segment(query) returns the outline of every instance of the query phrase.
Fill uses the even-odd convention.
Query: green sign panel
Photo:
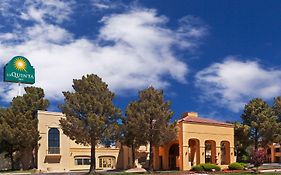
[[[14,57],[5,65],[4,70],[4,81],[8,82],[12,82],[30,84],[34,84],[35,82],[35,71],[33,67],[32,67],[30,63],[25,57],[21,56],[18,56]]]

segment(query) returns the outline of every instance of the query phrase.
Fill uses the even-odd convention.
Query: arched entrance
[[[210,163],[215,164],[217,163],[216,148],[216,142],[212,140],[206,140],[205,143],[205,163]]]
[[[169,169],[174,170],[180,169],[179,168],[179,144],[174,144],[170,147],[169,152]]]
[[[188,141],[189,147],[189,162],[191,166],[200,164],[200,143],[198,139],[189,139],[189,143]]]
[[[221,144],[221,165],[226,165],[230,164],[230,143],[227,141],[222,141]]]

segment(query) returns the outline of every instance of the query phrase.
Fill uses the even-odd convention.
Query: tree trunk
[[[135,146],[133,143],[131,147],[132,147],[132,165],[133,167],[131,168],[135,168],[136,167],[135,162]]]
[[[31,164],[31,168],[34,169],[36,168],[35,157],[36,152],[36,148],[34,147],[32,150],[32,157]]]
[[[152,141],[150,141],[149,144],[150,144],[149,157],[149,171],[152,172],[153,170],[153,153],[152,146],[153,148]]]
[[[33,161],[32,148],[27,147],[29,148],[24,148],[20,149],[20,168],[24,170],[28,170],[28,169],[32,168]]]
[[[96,144],[95,140],[91,140],[91,163],[90,167],[89,174],[94,173],[95,173],[96,167],[96,163],[95,148]]]
[[[254,141],[254,145],[255,151],[258,147],[258,131],[259,130],[255,129],[255,136]]]
[[[14,161],[12,148],[9,152],[10,159],[11,163],[11,169],[14,170],[15,169],[14,166]]]

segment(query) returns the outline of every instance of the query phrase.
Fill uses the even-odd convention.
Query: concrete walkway
[[[129,169],[124,172],[133,173],[146,173],[147,171],[143,168],[131,168],[133,169]]]

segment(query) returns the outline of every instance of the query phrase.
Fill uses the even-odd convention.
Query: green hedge
[[[240,163],[236,162],[231,164],[227,167],[231,170],[242,170],[246,168],[247,168],[247,164],[245,163]]]
[[[213,171],[211,170],[215,169],[215,171],[220,171],[221,169],[218,165],[207,163],[205,164],[200,164],[192,167],[191,170],[192,171]]]
[[[229,170],[243,170],[244,168],[245,167],[241,164],[237,162],[233,163],[232,163],[228,166]]]
[[[220,166],[213,164],[208,163],[206,164],[202,164],[203,167],[205,171],[212,171],[212,169],[216,169],[214,170],[219,171],[221,170]]]
[[[196,166],[192,166],[191,171],[194,171],[199,172],[204,171],[204,168],[200,165],[194,165]]]
[[[239,164],[243,166],[245,168],[249,167],[248,166],[247,163],[240,162]]]

